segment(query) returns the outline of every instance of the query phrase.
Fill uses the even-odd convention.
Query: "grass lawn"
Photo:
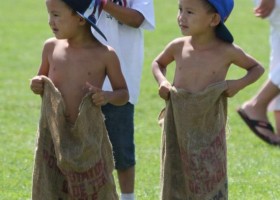
[[[1,17],[0,22],[0,136],[0,200],[11,200],[30,199],[33,162],[36,134],[40,108],[40,98],[32,93],[29,88],[29,79],[36,74],[40,63],[42,44],[49,37],[53,37],[47,22],[47,14],[44,1],[20,0],[10,0],[8,1],[1,1],[0,6]],[[151,71],[151,62],[170,40],[181,35],[176,22],[177,8],[177,1],[170,1],[154,0],[157,26],[155,31],[145,33],[145,64],[143,72],[141,95],[136,107],[135,120],[135,136],[137,163],[136,170],[136,195],[138,200],[154,200],[159,199],[160,144],[161,138],[160,129],[157,123],[157,116],[165,103],[157,96],[157,85],[153,78]],[[228,157],[229,200],[275,200],[280,199],[280,149],[266,144],[253,135],[240,119],[235,110],[241,104],[255,94],[267,77],[267,72],[258,82],[248,87],[233,98],[229,99],[228,116],[228,131],[227,135]],[[226,23],[235,38],[235,43],[242,47],[247,52],[255,57],[267,68],[269,63],[269,50],[268,37],[269,29],[267,21],[255,18],[252,13],[253,5],[250,0],[236,0],[234,11]],[[244,72],[233,65],[227,78],[235,78],[243,76]],[[172,80],[172,73],[174,66],[170,65],[168,76]]]

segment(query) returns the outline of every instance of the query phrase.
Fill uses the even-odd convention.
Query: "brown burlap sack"
[[[81,103],[78,117],[74,125],[70,125],[66,120],[64,113],[65,109],[63,99],[60,93],[53,84],[47,77],[43,77],[44,81],[44,94],[42,99],[41,116],[39,124],[37,146],[35,156],[35,163],[33,175],[33,179],[32,200],[39,200],[113,200],[118,199],[114,179],[112,174],[114,166],[111,144],[109,140],[100,107],[94,106],[90,94],[86,95],[83,99]]]
[[[222,94],[227,87],[226,81],[211,85],[203,91],[196,93],[190,93],[181,89],[172,88],[169,100],[166,105],[165,112],[160,114],[160,122],[163,122],[161,169],[161,200],[224,200],[228,199],[227,184],[227,171],[226,148],[225,130],[227,114],[227,98]],[[165,119],[162,121],[162,116]]]

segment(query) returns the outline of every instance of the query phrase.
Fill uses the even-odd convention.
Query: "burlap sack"
[[[100,107],[94,106],[90,94],[86,95],[83,99],[81,103],[78,117],[74,125],[70,125],[66,120],[64,113],[64,103],[61,95],[48,77],[43,77],[44,81],[44,94],[42,99],[41,116],[39,124],[37,146],[35,156],[35,163],[33,175],[33,179],[32,200],[39,200],[114,200],[118,198],[112,173],[114,166],[111,144],[109,140]]]
[[[195,93],[190,93],[184,90],[173,87],[170,95],[170,99],[167,103],[165,112],[160,114],[160,118],[164,117],[164,120],[158,119],[163,123],[161,169],[161,200],[224,200],[228,199],[227,182],[227,170],[226,147],[225,130],[227,115],[227,99],[222,94],[227,87],[226,82],[220,82],[210,86],[201,92]]]

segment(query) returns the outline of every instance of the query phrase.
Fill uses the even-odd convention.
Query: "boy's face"
[[[62,0],[46,0],[46,5],[49,16],[49,24],[54,34],[57,39],[68,39],[77,29],[78,24],[80,20],[80,17],[76,14],[73,13],[73,10],[66,5]]]
[[[212,28],[212,24],[214,16],[218,14],[214,12],[213,12],[207,4],[207,3],[202,1],[207,1],[205,0],[179,0],[179,7],[177,19],[178,20],[178,24],[181,29],[182,34],[186,36],[194,36],[198,35],[202,33],[204,34],[207,30],[211,30]]]

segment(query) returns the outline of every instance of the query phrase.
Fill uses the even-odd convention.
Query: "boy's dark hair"
[[[215,7],[211,4],[210,4],[208,0],[200,0],[206,8],[208,12],[213,13],[217,13],[217,11]]]

